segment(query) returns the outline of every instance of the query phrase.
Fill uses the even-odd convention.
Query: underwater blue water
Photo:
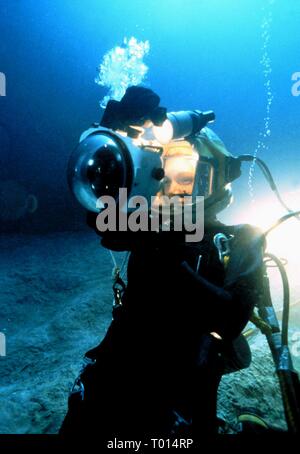
[[[19,179],[39,200],[39,209],[31,219],[28,228],[59,229],[83,227],[82,213],[68,192],[65,175],[67,159],[75,145],[82,130],[100,117],[99,102],[108,90],[95,84],[96,69],[107,51],[131,36],[150,42],[150,52],[144,59],[149,69],[145,83],[161,96],[161,103],[170,110],[193,109],[213,109],[217,117],[214,128],[234,154],[255,152],[262,133],[269,131],[264,146],[257,149],[258,155],[268,162],[280,188],[288,190],[300,187],[299,166],[300,97],[292,96],[292,74],[300,70],[299,51],[299,38],[300,2],[292,0],[151,0],[147,1],[59,0],[0,0],[1,15],[0,70],[6,77],[6,97],[0,97],[1,153],[0,179]],[[250,201],[248,178],[249,165],[245,164],[243,177],[235,184],[236,204],[231,210],[238,210]],[[255,200],[268,188],[256,168],[251,183]],[[26,228],[26,219],[21,226],[11,224],[12,228]],[[265,86],[269,80],[270,95]]]
[[[84,211],[73,198],[67,184],[66,172],[68,160],[83,130],[99,119],[102,113],[99,103],[109,90],[96,84],[97,69],[107,51],[122,44],[125,37],[150,42],[150,50],[143,60],[149,69],[143,83],[161,96],[161,104],[171,110],[214,110],[216,118],[213,128],[235,156],[246,152],[266,160],[281,192],[300,191],[300,93],[296,87],[300,71],[300,0],[4,0],[0,0],[0,219],[0,233],[34,233],[34,236],[3,236],[1,270],[3,296],[0,297],[0,333],[7,335],[7,356],[3,360],[0,400],[6,406],[0,419],[0,432],[56,432],[64,413],[69,385],[77,372],[74,362],[104,333],[111,316],[110,258],[104,249],[96,250],[94,235],[85,240],[85,233],[57,233],[73,230],[87,230]],[[222,216],[226,222],[237,222],[241,214],[273,194],[256,166],[243,163],[243,176],[233,184],[235,202]],[[292,259],[289,271],[292,278],[292,303],[296,303],[291,312],[292,326],[298,336],[295,362],[299,371],[299,250],[298,231],[295,226],[295,237],[288,245]],[[262,382],[262,395],[267,391],[274,394],[273,388]],[[48,238],[37,233],[51,232]],[[281,284],[276,278],[275,293]],[[285,243],[287,237],[276,241]]]

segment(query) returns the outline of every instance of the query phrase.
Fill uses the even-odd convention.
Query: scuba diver
[[[128,88],[121,101],[109,101],[100,124],[96,124],[82,135],[79,145],[71,157],[69,164],[69,181],[73,192],[87,211],[87,223],[101,238],[101,245],[111,251],[128,251],[127,282],[122,278],[120,269],[115,269],[113,319],[104,338],[99,345],[86,353],[83,368],[70,394],[68,411],[60,430],[61,435],[86,435],[106,441],[114,437],[135,439],[188,435],[195,439],[218,433],[217,392],[222,375],[248,367],[251,361],[251,351],[242,332],[252,315],[254,308],[264,296],[264,237],[258,229],[250,225],[227,226],[218,220],[216,216],[232,202],[231,182],[240,176],[241,161],[231,155],[217,135],[206,125],[214,119],[214,113],[197,111],[169,113],[159,105],[161,99],[151,90],[140,86]],[[99,231],[98,215],[105,207],[97,202],[101,196],[107,194],[118,202],[118,189],[125,186],[130,194],[159,198],[176,196],[180,199],[189,194],[192,206],[197,196],[204,198],[204,233],[201,241],[187,241],[185,228],[179,231],[161,222],[157,231],[121,231],[117,229]],[[128,214],[130,210],[128,205],[121,207]],[[166,125],[168,130],[165,137],[163,129]]]

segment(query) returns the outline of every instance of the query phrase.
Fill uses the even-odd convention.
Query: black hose
[[[269,169],[267,165],[264,161],[259,158],[255,157],[256,156],[245,154],[247,155],[242,155],[238,157],[239,161],[244,162],[242,161],[249,162],[257,162],[262,172],[270,186],[272,191],[274,192],[279,202],[285,210],[289,213],[293,213],[293,210],[290,209],[283,200],[278,189],[276,184]],[[300,220],[299,213],[297,214],[293,214],[293,217],[294,215],[299,222]]]
[[[293,433],[300,433],[300,384],[298,374],[292,370],[292,363],[288,347],[289,304],[290,303],[288,278],[283,264],[280,259],[270,253],[265,253],[266,258],[275,262],[278,268],[282,279],[283,289],[283,309],[281,335],[281,352],[279,358],[274,359],[280,384],[283,400],[286,418],[289,430]],[[243,155],[238,159],[241,161],[248,161],[257,162],[272,190],[280,203],[288,213],[280,218],[275,224],[261,235],[265,238],[274,229],[282,223],[294,216],[300,222],[300,211],[292,211],[285,203],[281,197],[270,171],[266,164],[260,159],[250,155]],[[273,342],[272,337],[268,339],[269,345]],[[277,359],[279,362],[277,365]]]
[[[276,223],[272,225],[269,229],[264,232],[264,236],[266,236],[274,229],[280,225],[280,224],[293,217],[295,217],[299,220],[298,216],[300,215],[300,210],[296,211],[292,211],[283,216],[276,221]]]
[[[282,346],[288,346],[288,336],[289,314],[290,292],[288,279],[286,271],[280,259],[274,255],[270,253],[265,253],[265,257],[269,258],[275,263],[279,270],[281,276],[283,287],[283,308],[282,319],[281,338]]]

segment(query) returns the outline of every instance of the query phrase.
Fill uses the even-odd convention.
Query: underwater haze
[[[300,210],[300,0],[288,0],[0,0],[0,231],[1,235],[0,286],[0,433],[57,433],[66,409],[68,391],[79,369],[83,353],[101,340],[110,321],[112,297],[111,288],[111,260],[108,252],[99,246],[99,240],[86,225],[85,212],[72,195],[67,182],[68,159],[82,132],[102,117],[101,102],[110,89],[96,83],[99,66],[108,52],[133,37],[139,42],[149,42],[149,49],[142,58],[147,68],[141,84],[155,91],[168,111],[191,110],[213,110],[217,117],[212,127],[233,155],[254,154],[268,164],[282,197],[293,210]],[[265,229],[285,213],[258,167],[243,162],[241,178],[233,184],[234,202],[219,218],[227,223],[249,222]],[[285,427],[280,394],[266,346],[260,339],[252,343],[258,359],[249,372],[243,371],[237,387],[241,397],[230,402],[220,399],[222,409],[232,420],[240,406],[254,406],[259,402],[274,424]],[[290,336],[295,345],[292,353],[296,368],[300,369],[300,224],[295,218],[270,238],[269,249],[286,259],[291,288]],[[272,272],[273,294],[276,307],[280,314],[282,297],[279,276]],[[233,396],[234,377],[221,385]],[[263,366],[265,356],[270,363]]]
[[[258,153],[268,162],[276,180],[283,192],[300,188],[299,165],[299,110],[300,96],[292,96],[292,75],[299,71],[299,37],[300,2],[291,0],[221,0],[169,0],[131,1],[115,0],[107,2],[101,0],[73,1],[39,0],[0,0],[1,18],[0,71],[6,75],[6,96],[0,98],[1,179],[16,179],[39,198],[39,210],[29,219],[11,226],[19,229],[58,230],[77,228],[83,213],[76,215],[80,207],[74,205],[66,184],[66,163],[82,131],[101,117],[99,102],[108,90],[95,84],[96,69],[108,49],[122,44],[124,38],[133,36],[142,41],[149,40],[150,50],[144,61],[149,68],[144,83],[160,95],[162,104],[172,111],[190,109],[215,110],[216,116],[215,129],[233,154],[253,153],[264,129],[267,104],[267,95],[264,74],[266,63],[261,62],[266,44],[272,70],[269,75],[273,99],[270,114],[270,134],[267,138],[267,148]],[[244,177],[235,185],[236,208],[248,202],[248,168],[245,164]],[[256,199],[268,189],[257,170],[253,184]]]

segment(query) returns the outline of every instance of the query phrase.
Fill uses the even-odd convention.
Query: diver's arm
[[[232,301],[232,296],[230,292],[225,290],[221,287],[215,285],[210,282],[204,278],[194,271],[186,261],[180,263],[183,270],[190,275],[199,286],[199,289],[204,290],[211,296],[217,298],[220,303],[224,302],[225,303]]]
[[[255,303],[258,297],[255,287],[249,283],[251,279],[243,278],[239,279],[228,288],[215,285],[196,273],[185,261],[180,265],[184,271],[193,281],[194,286],[196,283],[197,293],[200,295],[204,294],[207,299],[205,303],[208,307],[199,306],[199,313],[202,317],[206,313],[213,317],[215,325],[214,331],[218,332],[223,339],[234,339],[241,333],[249,320],[253,311]]]
[[[199,294],[205,294],[208,299],[209,311],[213,314],[216,321],[216,330],[220,333],[222,337],[233,338],[238,336],[249,320],[262,289],[263,269],[263,252],[264,248],[263,239],[260,232],[254,231],[253,228],[249,230],[249,226],[245,226],[237,235],[232,245],[230,259],[226,272],[224,286],[222,287],[215,285],[196,273],[185,261],[180,265],[184,271],[198,288]]]
[[[184,238],[185,232],[155,231],[139,231],[133,232],[129,230],[125,231],[111,231],[101,232],[97,229],[96,220],[98,214],[94,212],[87,212],[87,216],[86,219],[87,225],[95,231],[97,235],[101,237],[101,245],[106,248],[115,251],[126,251],[143,250],[147,249],[150,250],[154,248],[158,250],[167,250],[171,251],[175,245],[184,244]]]

